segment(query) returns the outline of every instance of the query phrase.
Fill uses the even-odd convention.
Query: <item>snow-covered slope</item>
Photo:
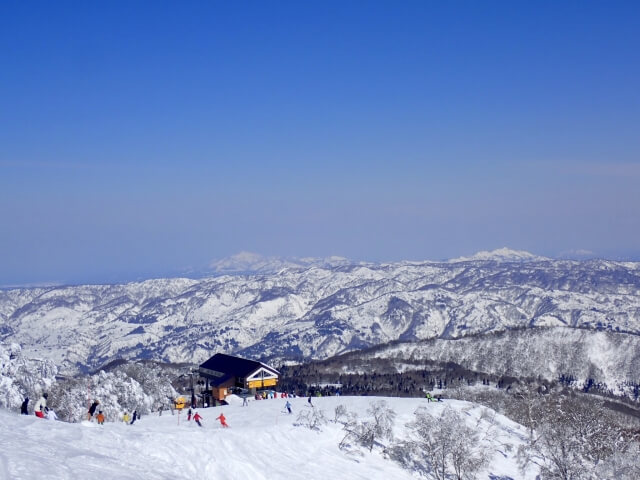
[[[597,260],[581,262],[548,260],[519,252],[512,262],[513,252],[501,251],[487,257],[449,262],[403,262],[384,264],[353,264],[286,268],[275,273],[219,276],[201,279],[162,279],[122,285],[96,285],[0,290],[0,340],[18,342],[31,357],[52,359],[64,372],[83,367],[94,368],[118,357],[199,363],[218,351],[270,359],[299,359],[322,358],[395,340],[419,340],[435,338],[454,338],[520,328],[559,326],[640,334],[640,264]]]
[[[254,401],[247,407],[241,407],[241,400],[234,398],[229,406],[198,410],[204,418],[202,429],[183,415],[146,416],[132,426],[108,420],[103,426],[87,422],[72,424],[38,419],[33,416],[21,416],[0,408],[0,478],[28,480],[54,480],[97,478],[104,480],[174,480],[178,478],[214,478],[220,480],[236,480],[246,478],[257,480],[279,478],[312,480],[319,479],[414,479],[414,474],[382,455],[380,446],[370,452],[366,449],[349,453],[339,449],[338,445],[344,434],[340,424],[330,422],[323,426],[320,432],[294,425],[299,411],[310,408],[304,398],[289,399],[293,406],[293,415],[283,414],[285,399]],[[526,433],[524,428],[500,415],[487,415],[487,409],[470,403],[451,400],[440,404],[428,404],[429,412],[436,416],[447,406],[461,413],[473,430],[491,431],[481,440],[491,453],[491,461],[479,478],[503,478],[534,479],[537,472],[531,470],[523,474],[518,471],[515,453],[524,441]],[[315,407],[324,411],[327,417],[332,418],[335,407],[342,403],[350,412],[365,412],[375,397],[326,397],[314,399]],[[413,413],[425,400],[388,398],[389,406],[397,412],[394,433],[398,439],[405,435],[405,424],[413,419]],[[223,430],[215,419],[222,412],[231,428]]]

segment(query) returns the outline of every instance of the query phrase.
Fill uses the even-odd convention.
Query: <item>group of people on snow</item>
[[[89,409],[87,413],[87,420],[90,421],[95,416],[98,424],[103,425],[105,420],[105,417],[102,410],[98,410],[98,414],[94,414],[98,408],[100,404],[99,400],[94,400]],[[125,411],[122,417],[122,421],[126,424],[134,424],[139,417],[137,410],[134,409],[132,417],[130,417],[128,411]]]
[[[57,420],[58,418],[54,410],[47,407],[48,393],[43,393],[34,406],[34,414],[39,418],[45,418],[51,420]],[[28,411],[29,397],[26,397],[21,405],[21,415],[29,415]]]
[[[425,394],[425,398],[427,401],[428,402],[442,402],[442,396],[439,394],[435,395],[435,396],[430,393],[431,392],[426,392]]]
[[[57,415],[53,410],[47,407],[48,393],[43,393],[34,406],[34,412],[37,417],[57,420]],[[87,413],[87,420],[90,421],[95,417],[98,424],[103,425],[105,420],[105,416],[102,410],[97,409],[100,404],[99,400],[94,400],[90,406]],[[126,424],[133,425],[140,417],[136,409],[134,410],[131,418],[126,410],[122,417],[122,421]],[[187,418],[189,422],[192,418],[201,427],[203,418],[195,409],[189,408]],[[425,392],[425,399],[429,402],[442,402],[441,394],[433,396],[430,392]],[[28,415],[29,398],[26,396],[21,406],[21,414]],[[222,412],[216,419],[220,421],[221,426],[224,428],[230,427],[226,422],[226,418]],[[285,405],[287,414],[292,414],[292,406],[288,399]],[[307,401],[309,406],[313,407],[312,398],[313,395],[309,395]],[[281,398],[295,397],[295,395],[281,394]],[[277,398],[278,394],[274,392],[273,396],[266,396],[266,398]],[[160,417],[162,413],[162,405],[157,412]],[[243,396],[243,406],[246,405],[246,396]]]
[[[57,420],[57,416],[54,411],[46,406],[48,396],[45,392],[35,405],[35,415],[41,418],[45,418]],[[102,410],[97,410],[100,403],[97,399],[90,406],[87,413],[87,420],[91,421],[94,417],[99,425],[104,425],[105,417]],[[137,410],[134,410],[131,418],[126,410],[122,417],[122,421],[126,424],[134,424],[139,417]],[[203,418],[198,412],[193,411],[189,407],[187,419],[189,422],[192,418],[201,427],[203,426],[201,422]],[[28,408],[29,398],[26,397],[21,406],[21,414],[28,415]],[[217,418],[223,428],[230,428],[226,422],[226,418],[222,412]],[[285,407],[288,413],[292,413],[292,404],[287,400]],[[311,397],[309,397],[309,403],[311,403]],[[161,416],[161,410],[158,415]],[[96,415],[96,409],[98,412]]]
[[[189,408],[187,415],[187,421],[190,421],[192,419],[201,427],[203,426],[201,422],[203,418],[197,411],[192,411],[192,408]],[[230,426],[226,422],[226,418],[222,412],[216,419],[220,421],[221,426],[224,428],[228,428]]]
[[[52,420],[58,420],[58,417],[54,410],[47,406],[48,393],[43,393],[34,406],[34,413],[36,417]],[[106,418],[102,410],[99,410],[100,400],[94,400],[91,404],[87,412],[87,420],[90,421],[95,418],[98,424],[103,425]],[[140,417],[136,409],[134,410],[131,418],[127,410],[122,417],[123,422],[127,424],[134,424]],[[23,415],[29,415],[29,397],[25,397],[20,408],[20,413]]]

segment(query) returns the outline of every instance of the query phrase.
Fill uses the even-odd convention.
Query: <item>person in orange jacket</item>
[[[96,416],[96,417],[98,424],[102,425],[104,424],[104,420],[105,418],[102,412],[103,411],[99,411],[99,412]]]
[[[221,412],[220,416],[216,417],[216,419],[219,419],[222,426],[222,427],[227,428],[229,427],[227,423],[226,422],[226,417]]]

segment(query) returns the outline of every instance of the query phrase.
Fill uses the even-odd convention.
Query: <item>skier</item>
[[[203,417],[200,416],[199,413],[195,412],[195,414],[193,418],[196,423],[197,423],[199,427],[202,427],[202,423],[201,425],[200,421]]]
[[[221,416],[216,417],[216,419],[219,419],[222,426],[222,427],[227,428],[229,427],[227,423],[226,422],[226,416],[225,418],[222,412],[220,415]]]
[[[47,393],[43,393],[39,400],[36,403],[34,407],[34,412],[36,416],[40,418],[44,418],[44,409],[47,405],[47,401],[48,395]]]
[[[192,409],[190,408],[189,407],[187,420],[190,421],[192,416]]]
[[[104,420],[105,418],[102,412],[103,411],[99,411],[98,415],[96,417],[98,424],[102,425],[104,424]]]
[[[308,399],[308,403],[312,408],[313,406],[312,401],[312,397],[313,396],[309,395]]]
[[[122,419],[125,424],[128,424],[130,419],[129,415],[127,411],[126,410],[122,418]]]
[[[132,420],[130,424],[133,425],[137,419],[138,418],[137,411],[138,410],[134,410],[133,415],[133,416]]]
[[[26,396],[21,406],[21,414],[24,415],[28,415],[28,406],[29,398],[27,397]]]
[[[163,408],[162,403],[159,407],[158,412],[159,412],[159,416],[163,415],[162,414]]]
[[[95,400],[90,407],[88,411],[88,416],[87,420],[90,421],[95,413],[96,410],[100,402],[97,400]]]
[[[291,406],[290,402],[288,400],[285,405],[285,406],[287,409],[289,414],[291,414],[292,413]]]
[[[429,392],[427,392],[425,393],[425,397],[427,401],[428,402],[432,402],[433,400],[433,398]]]

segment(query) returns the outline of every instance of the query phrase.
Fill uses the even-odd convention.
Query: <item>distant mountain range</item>
[[[354,264],[354,262],[345,258],[336,256],[324,258],[316,258],[312,257],[298,258],[265,257],[256,253],[246,252],[242,252],[224,259],[215,261],[210,264],[210,272],[214,274],[266,273],[273,273],[290,268],[305,268],[314,267],[330,268]]]
[[[0,340],[21,343],[25,355],[52,360],[65,372],[93,369],[116,358],[149,359],[176,362],[200,362],[217,352],[233,353],[274,361],[320,359],[397,340],[411,341],[483,338],[490,333],[534,329],[530,342],[550,342],[547,326],[636,337],[640,332],[640,263],[599,260],[574,261],[554,260],[519,251],[502,249],[448,261],[377,263],[353,262],[343,258],[281,260],[244,253],[211,265],[217,275],[199,279],[174,278],[115,285],[91,285],[10,289],[0,291]],[[594,341],[591,337],[566,335],[575,344]],[[637,343],[616,342],[638,356]],[[604,362],[614,361],[603,354]]]

